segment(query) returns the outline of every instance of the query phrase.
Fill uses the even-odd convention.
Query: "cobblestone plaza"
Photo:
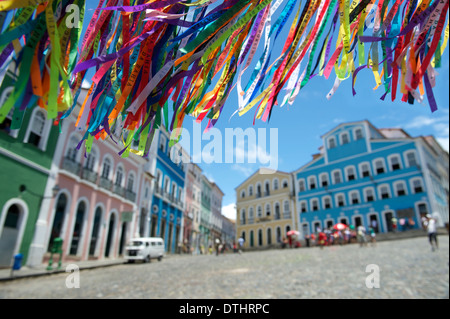
[[[439,239],[440,249],[432,253],[427,237],[379,242],[376,246],[360,247],[356,244],[318,248],[285,249],[220,255],[202,255],[198,256],[178,255],[169,256],[161,262],[153,261],[149,264],[126,264],[91,270],[83,270],[79,273],[80,288],[67,288],[66,284],[69,272],[36,278],[23,279],[0,283],[0,299],[18,298],[131,299],[361,299],[436,299],[449,298],[449,237],[443,234]],[[379,278],[373,277],[378,269]]]

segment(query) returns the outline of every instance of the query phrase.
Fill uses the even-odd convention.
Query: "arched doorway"
[[[113,244],[113,238],[115,226],[115,215],[113,214],[111,214],[109,224],[108,230],[107,237],[106,245],[104,255],[105,257],[109,257],[112,244]]]
[[[386,232],[393,232],[394,230],[393,225],[393,221],[394,215],[392,211],[388,211],[383,213],[384,217],[384,219],[386,227]]]
[[[63,194],[60,194],[56,202],[54,218],[53,217],[53,222],[47,251],[50,252],[53,244],[53,240],[58,237],[61,237],[63,225],[65,220],[66,210],[68,202],[67,195],[62,193]]]
[[[18,252],[20,242],[19,241],[21,234],[21,230],[23,225],[24,215],[24,210],[22,206],[18,203],[14,203],[7,208],[6,212],[2,212],[5,214],[2,227],[0,228],[1,232],[0,239],[0,268],[10,267],[13,259],[14,254]]]
[[[101,223],[102,213],[103,212],[101,207],[97,207],[95,213],[94,217],[94,221],[91,236],[89,252],[89,256],[95,256],[95,254],[100,233],[100,227]]]
[[[83,201],[79,202],[79,203],[77,207],[75,219],[75,224],[73,230],[71,243],[69,255],[75,255],[75,257],[78,253],[78,252],[80,241],[83,235],[82,233],[83,231],[84,219],[86,211],[86,203]]]
[[[125,244],[126,246],[127,230],[128,226],[127,228],[128,223],[127,222],[123,222],[122,225],[121,237],[120,239],[119,254],[120,256],[123,255],[123,251]]]

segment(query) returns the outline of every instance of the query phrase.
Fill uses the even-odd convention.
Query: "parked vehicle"
[[[137,260],[141,261],[145,263],[149,262],[153,259],[158,259],[158,261],[161,261],[165,254],[165,250],[164,239],[157,237],[151,237],[149,238],[135,238],[130,241],[127,245],[125,250],[125,254],[124,258],[130,263],[132,263]]]

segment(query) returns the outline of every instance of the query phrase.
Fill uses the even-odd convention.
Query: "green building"
[[[59,134],[59,128],[53,124],[53,120],[48,120],[46,110],[36,106],[27,109],[22,113],[11,111],[0,125],[0,268],[10,267],[13,261],[14,255],[19,253],[23,255],[22,265],[26,264],[30,254],[30,247],[33,240],[36,222],[42,206],[51,198],[53,185],[49,179],[50,175],[54,181],[52,170],[52,162]],[[11,91],[10,87],[5,86],[8,82],[6,78],[0,90],[0,109]],[[13,129],[19,126],[15,123],[18,116],[22,118],[20,129]]]

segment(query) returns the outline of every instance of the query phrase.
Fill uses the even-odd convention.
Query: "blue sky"
[[[412,105],[402,102],[400,95],[395,102],[391,102],[391,95],[387,96],[385,101],[381,101],[380,97],[385,93],[382,86],[374,91],[375,83],[372,73],[368,68],[358,74],[356,85],[356,96],[352,96],[351,79],[345,80],[330,101],[326,97],[334,83],[333,72],[328,80],[323,77],[314,77],[300,92],[294,104],[288,108],[275,107],[270,123],[266,123],[258,120],[253,127],[254,110],[241,117],[237,115],[231,118],[238,106],[236,89],[233,91],[216,126],[223,134],[227,128],[266,128],[269,140],[269,128],[278,128],[278,169],[287,172],[292,172],[307,163],[318,150],[322,143],[321,136],[336,126],[345,122],[367,120],[379,128],[402,128],[412,136],[429,135],[435,136],[447,152],[449,148],[449,57],[447,48],[442,58],[442,67],[437,70],[439,74],[434,92],[438,107],[438,111],[431,113],[426,97],[423,104],[416,103]],[[223,201],[224,208],[223,213],[234,220],[235,214],[232,208],[236,199],[235,188],[264,164],[251,164],[246,160],[244,164],[234,163],[227,164],[219,163],[208,164],[204,163],[198,163],[208,178],[216,182],[225,194]],[[89,21],[92,11],[94,1],[88,1],[85,24]],[[192,129],[193,125],[192,118],[186,118],[184,126],[193,135]],[[234,152],[245,151],[240,145],[236,146]],[[225,149],[223,140],[223,158],[229,149]],[[201,146],[204,147],[209,141],[204,141]],[[201,128],[207,126],[205,120]],[[255,59],[259,58],[258,53]]]

